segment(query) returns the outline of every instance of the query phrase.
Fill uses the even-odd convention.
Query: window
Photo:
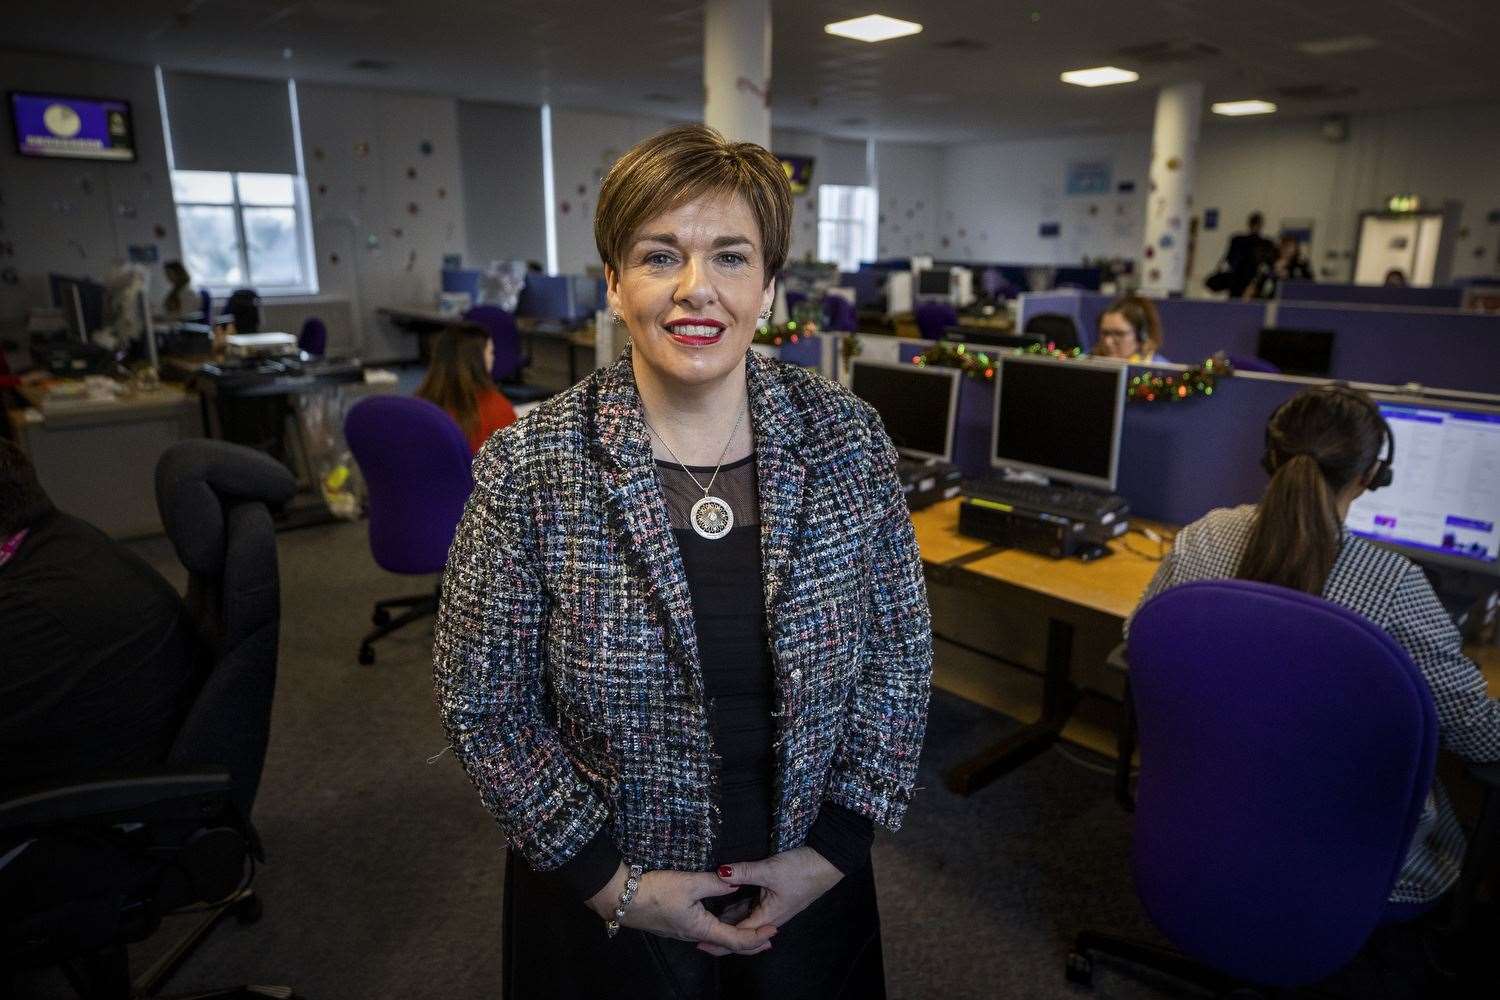
[[[254,287],[263,294],[301,294],[317,292],[316,272],[313,267],[305,185],[299,176],[284,174],[172,171],[172,177],[184,262],[195,283],[221,295],[239,287]]]
[[[856,271],[861,261],[875,260],[877,242],[877,201],[875,188],[863,186],[823,185],[819,189],[818,256],[821,261],[837,263],[841,270]]]

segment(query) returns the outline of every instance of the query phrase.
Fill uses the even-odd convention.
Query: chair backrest
[[[950,303],[930,300],[918,304],[914,311],[915,320],[923,339],[940,340],[946,328],[957,324],[958,320],[957,310]]]
[[[451,415],[428,400],[384,394],[363,399],[350,410],[345,421],[345,437],[366,481],[369,507],[369,535],[372,554],[380,567],[396,573],[427,574],[442,571],[456,527],[472,487],[471,452],[461,429]]]
[[[299,349],[314,357],[322,357],[326,354],[327,334],[327,325],[318,317],[309,317],[303,324],[299,334],[298,343]]]
[[[848,332],[856,332],[858,328],[857,311],[855,305],[842,295],[824,295],[822,304],[824,316],[824,329],[829,331]]]
[[[1327,601],[1288,589],[1240,580],[1217,580],[1175,586],[1142,606],[1129,636],[1130,679],[1139,723],[1141,765],[1133,855],[1137,890],[1152,920],[1177,947],[1195,959],[1258,984],[1292,987],[1319,981],[1352,959],[1377,925],[1409,849],[1432,779],[1439,730],[1429,688],[1406,652],[1370,621]]]
[[[261,301],[258,293],[251,289],[237,289],[227,299],[224,308],[225,312],[233,315],[237,332],[243,334],[260,332],[261,314]]]
[[[187,605],[200,635],[212,653],[212,665],[169,753],[168,764],[223,766],[233,778],[233,801],[248,820],[264,764],[275,684],[279,637],[279,578],[275,535],[270,508],[282,506],[296,491],[295,479],[284,466],[262,452],[223,441],[187,440],[169,447],[157,463],[155,479],[157,504],[166,532],[189,575]]]
[[[1081,346],[1077,326],[1072,317],[1060,314],[1042,313],[1030,317],[1025,324],[1024,332],[1042,335],[1045,342],[1053,345],[1058,350],[1068,351]]]
[[[466,321],[482,327],[489,333],[494,353],[494,358],[490,374],[494,381],[510,380],[519,377],[522,367],[522,353],[519,332],[513,315],[499,306],[491,305],[480,305],[469,310],[463,317]]]

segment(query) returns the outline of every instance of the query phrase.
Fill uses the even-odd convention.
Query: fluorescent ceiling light
[[[833,23],[825,25],[825,32],[834,35],[873,43],[918,33],[923,30],[922,25],[878,14],[872,14],[857,18]]]
[[[1111,66],[1105,66],[1064,72],[1059,76],[1063,82],[1086,87],[1096,87],[1134,82],[1139,79],[1139,73]]]
[[[1379,42],[1374,38],[1364,35],[1351,35],[1296,43],[1296,48],[1304,54],[1316,56],[1338,55],[1368,50],[1379,46]]]
[[[1226,116],[1244,116],[1274,113],[1277,109],[1277,105],[1267,101],[1255,99],[1215,103],[1210,106],[1213,113]]]

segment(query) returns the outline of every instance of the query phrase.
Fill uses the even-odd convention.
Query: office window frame
[[[819,261],[838,264],[840,270],[856,271],[861,263],[875,260],[878,246],[878,190],[872,185],[826,185],[819,185],[817,235]]]
[[[185,210],[204,208],[230,209],[234,223],[235,252],[242,280],[224,283],[216,276],[193,274],[194,284],[216,296],[226,296],[239,287],[254,288],[264,298],[292,297],[316,295],[319,290],[305,177],[295,174],[264,174],[255,172],[205,171],[182,171],[173,169],[172,173],[174,201],[184,262],[189,258],[188,236],[189,228],[185,221]],[[290,209],[294,214],[293,237],[296,243],[296,256],[301,275],[301,282],[271,284],[255,277],[245,221],[245,210],[269,209]],[[186,174],[196,174],[229,179],[230,201],[209,201],[177,198],[178,181]],[[283,177],[291,182],[291,201],[247,200],[242,192],[243,177]]]

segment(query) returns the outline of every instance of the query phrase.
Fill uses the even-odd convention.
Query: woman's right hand
[[[716,917],[703,906],[702,899],[734,893],[739,887],[722,882],[713,872],[693,873],[673,871],[651,871],[643,875],[621,922],[623,926],[673,939],[697,943],[707,943],[739,955],[753,955],[769,949],[777,928],[771,924],[756,928],[739,928]],[[587,905],[604,920],[611,920],[629,871],[622,863],[614,877],[588,901]]]

